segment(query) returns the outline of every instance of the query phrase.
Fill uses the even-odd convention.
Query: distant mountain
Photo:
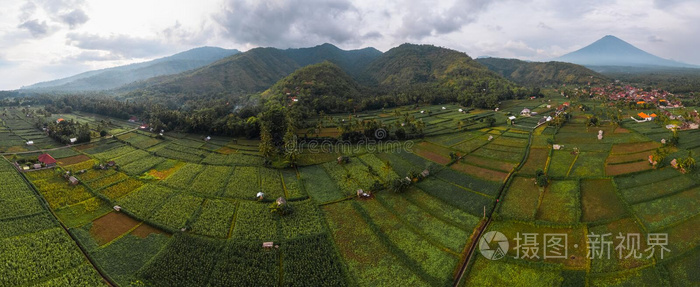
[[[146,62],[86,72],[67,78],[51,81],[39,83],[25,87],[21,90],[30,91],[78,92],[83,91],[93,91],[114,89],[133,82],[164,75],[171,75],[202,67],[220,59],[239,53],[239,50],[231,50],[213,47],[200,47],[170,56]]]
[[[646,52],[614,36],[608,35],[583,48],[555,59],[555,61],[567,62],[582,65],[589,67],[596,66],[616,66],[639,67],[676,67],[699,68],[700,67],[674,61],[661,58]]]
[[[348,100],[360,98],[363,89],[353,78],[346,73],[337,65],[328,61],[325,61],[321,63],[307,66],[297,70],[279,81],[266,91],[262,93],[262,97],[270,97],[275,98],[284,102],[290,101],[293,97],[301,103],[310,108],[317,111],[334,112],[346,111]]]
[[[341,68],[349,74],[359,77],[361,73],[369,63],[383,53],[373,48],[346,51],[329,44],[324,44],[309,48],[279,50],[275,48],[258,48],[226,58],[196,70],[173,76],[158,77],[129,85],[125,89],[133,89],[137,88],[170,94],[175,93],[195,93],[199,94],[224,93],[241,94],[261,92],[267,89],[281,79],[302,67],[327,61],[333,63]]]
[[[493,58],[478,58],[476,61],[484,65],[493,71],[516,83],[526,86],[560,85],[563,84],[597,84],[610,81],[606,77],[591,70],[583,66],[569,63],[559,62],[528,62],[515,59]]]

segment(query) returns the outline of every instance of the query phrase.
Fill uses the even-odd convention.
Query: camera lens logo
[[[387,137],[387,131],[384,129],[380,128],[376,130],[375,131],[375,137],[377,140],[381,140]]]
[[[497,231],[490,231],[485,234],[480,238],[479,245],[479,249],[482,255],[486,258],[490,260],[498,260],[504,257],[509,249],[509,245],[507,237],[503,234]]]

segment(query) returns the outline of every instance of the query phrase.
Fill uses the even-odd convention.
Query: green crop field
[[[281,152],[265,159],[259,149],[260,140],[213,135],[205,142],[206,135],[175,132],[155,133],[134,129],[134,125],[116,120],[104,129],[120,132],[112,138],[97,138],[82,145],[62,146],[19,115],[3,120],[0,129],[0,179],[0,243],[4,267],[0,267],[0,286],[320,286],[592,286],[697,285],[696,266],[699,261],[700,176],[697,170],[683,173],[670,165],[671,159],[687,156],[687,150],[698,149],[698,131],[678,131],[679,141],[659,168],[649,165],[648,158],[671,133],[657,123],[624,121],[621,127],[614,128],[600,103],[585,101],[594,111],[567,110],[572,116],[562,127],[546,124],[534,129],[541,116],[517,117],[514,125],[506,124],[507,111],[517,115],[524,107],[549,115],[555,113],[544,99],[504,101],[500,111],[469,109],[454,105],[395,107],[358,113],[354,118],[399,127],[407,121],[419,119],[425,124],[422,137],[399,141],[394,133],[389,135],[399,148],[347,144],[349,148],[318,152],[305,145],[294,162]],[[510,243],[501,260],[487,260],[481,252],[481,237],[491,231],[502,232]],[[303,124],[321,124],[320,138],[340,137],[342,122],[353,117],[345,113],[303,119]],[[619,257],[618,236],[638,233],[641,256]],[[566,256],[545,257],[548,247],[543,235],[565,235]],[[591,237],[608,235],[611,258],[588,256]],[[648,235],[667,234],[669,253],[649,255]],[[32,167],[43,152],[57,159],[57,166],[18,171],[15,165]],[[63,118],[97,124],[104,118],[83,114],[60,114]],[[534,256],[526,256],[525,236],[536,235],[538,246],[529,241]],[[298,128],[296,135],[314,138],[313,128]],[[594,128],[584,124],[594,114],[604,121]],[[482,120],[493,115],[498,121],[492,125]],[[571,99],[552,97],[557,105]],[[285,198],[284,208],[278,207],[277,198]],[[599,130],[605,131],[603,140],[595,138]],[[79,181],[71,185],[67,171]],[[539,169],[546,172],[539,181],[536,176]],[[98,167],[114,160],[117,166]],[[25,145],[28,139],[36,141],[35,147]],[[358,189],[367,194],[358,198]]]

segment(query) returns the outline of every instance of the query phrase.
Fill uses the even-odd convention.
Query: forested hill
[[[529,95],[533,91],[517,85],[475,61],[464,53],[430,45],[405,44],[382,53],[372,48],[344,51],[328,43],[311,48],[293,49],[258,48],[223,59],[200,69],[178,75],[154,78],[131,85],[127,88],[134,91],[128,97],[137,98],[143,95],[163,95],[167,98],[179,97],[180,99],[224,96],[236,100],[243,96],[267,91],[266,96],[292,95],[297,89],[307,89],[301,97],[312,97],[313,101],[303,100],[303,107],[315,110],[338,110],[376,108],[397,105],[456,102],[466,106],[494,108],[499,101]],[[296,70],[311,65],[310,69],[303,69],[292,75]],[[327,61],[322,65],[314,65]]]
[[[367,48],[356,50],[342,50],[333,45],[327,43],[321,45],[309,48],[289,49],[284,51],[287,55],[300,65],[305,66],[322,62],[328,61],[338,66],[346,73],[356,78],[360,77],[368,65],[383,54],[374,48]]]
[[[239,50],[231,50],[214,47],[201,47],[182,52],[174,55],[145,62],[86,72],[70,77],[36,84],[22,88],[23,91],[34,92],[70,92],[93,91],[107,90],[114,89],[133,82],[147,79],[158,76],[179,74],[180,73],[202,67],[221,59],[239,53]]]
[[[223,59],[200,69],[172,76],[159,77],[140,82],[127,86],[127,90],[138,88],[159,93],[170,94],[211,94],[224,93],[243,94],[265,90],[277,81],[300,67],[295,61],[285,55],[282,50],[271,48],[256,48],[246,52]]]
[[[264,98],[270,98],[291,104],[299,104],[316,111],[335,112],[343,112],[347,111],[353,107],[353,102],[361,97],[363,88],[338,66],[328,61],[304,67],[298,70],[279,81],[269,89],[262,94]]]
[[[583,66],[569,63],[559,62],[528,62],[515,59],[493,58],[481,58],[476,61],[484,65],[489,69],[520,85],[529,86],[559,85],[564,84],[576,84],[585,85],[589,83],[594,84],[604,83],[609,81],[606,77],[591,70]]]
[[[519,92],[518,87],[500,75],[487,69],[464,53],[444,48],[428,45],[403,44],[386,52],[367,67],[366,72],[369,80],[367,84],[378,87],[387,92],[403,94],[415,94],[419,96],[437,97],[443,100],[451,100],[458,101],[462,104],[487,107],[494,106],[499,101],[510,97]]]
[[[382,53],[372,48],[347,51],[338,48],[330,44],[325,44],[309,48],[280,50],[275,48],[258,48],[223,59],[210,65],[194,71],[173,76],[155,78],[126,87],[126,90],[132,90],[136,88],[167,94],[183,93],[202,94],[244,94],[262,92],[284,77],[290,74],[301,67],[326,61],[333,62],[349,73],[357,75],[365,69],[366,65]]]

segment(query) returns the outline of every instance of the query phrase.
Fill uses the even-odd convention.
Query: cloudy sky
[[[473,57],[486,55],[534,60],[547,60],[581,48],[608,34],[615,35],[644,50],[662,57],[700,65],[700,0],[457,0],[435,1],[407,0],[206,0],[198,1],[176,0],[131,0],[109,1],[61,0],[0,0],[0,90],[14,89],[34,83],[73,75],[85,71],[150,60],[200,46],[215,46],[243,50],[263,46],[284,48],[312,46],[327,42],[345,49],[372,47],[385,51],[402,43],[426,43],[463,51]]]

